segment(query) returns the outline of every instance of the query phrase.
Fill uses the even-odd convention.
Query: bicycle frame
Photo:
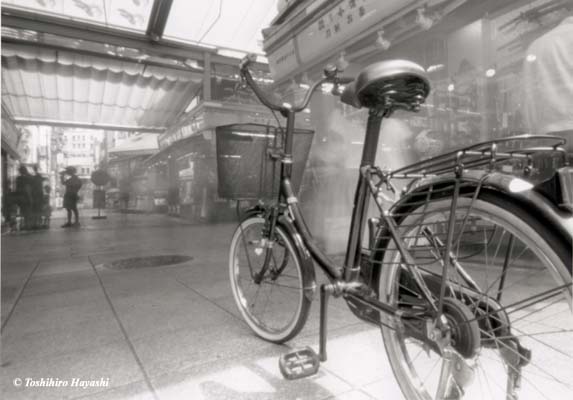
[[[355,280],[359,271],[360,257],[360,245],[363,237],[369,200],[367,183],[364,176],[360,174],[355,193],[351,222],[344,264],[341,271],[316,244],[306,224],[290,182],[292,166],[292,142],[295,112],[288,112],[287,121],[284,158],[281,169],[281,183],[280,200],[285,201],[291,214],[293,221],[305,244],[313,257],[331,280],[341,280],[348,282]],[[367,125],[365,142],[360,166],[373,165],[375,159],[381,123],[383,116],[376,112],[370,112]]]
[[[400,317],[407,317],[419,314],[400,311],[395,307],[368,296],[363,296],[364,288],[359,281],[361,254],[361,244],[363,239],[371,190],[371,183],[366,169],[374,165],[379,138],[381,122],[386,115],[383,111],[372,109],[369,113],[358,181],[356,188],[344,264],[341,269],[321,250],[314,240],[306,224],[291,184],[293,138],[295,111],[288,111],[286,116],[287,120],[285,139],[285,150],[281,160],[281,188],[278,201],[286,204],[296,230],[300,235],[303,243],[314,259],[332,282],[339,285],[336,295],[340,295],[343,290],[353,298],[371,308]],[[412,275],[433,312],[437,312],[438,308],[434,303],[431,294],[419,272],[412,267]],[[408,261],[413,259],[405,248],[396,240],[400,252]],[[383,218],[391,230],[395,229],[395,223],[387,216],[383,214]],[[271,227],[275,226],[275,221],[271,221]],[[341,284],[346,284],[345,288],[340,287]],[[277,212],[273,218],[278,218]]]
[[[424,312],[404,311],[368,295],[365,289],[370,289],[370,293],[378,288],[367,288],[359,279],[361,268],[361,246],[365,231],[370,195],[376,197],[376,188],[372,180],[372,171],[375,163],[381,123],[386,114],[384,110],[370,109],[368,118],[364,143],[354,201],[344,263],[341,269],[332,261],[317,244],[306,224],[291,184],[293,137],[296,110],[287,110],[285,114],[287,120],[284,151],[279,159],[281,163],[279,204],[286,204],[294,231],[299,234],[303,245],[334,285],[334,295],[344,294],[369,308],[389,314],[402,320],[423,315],[434,318],[440,315],[447,285],[447,278],[441,279],[439,295],[435,296],[429,288],[413,257],[401,240],[393,217],[389,216],[376,199],[384,225],[406,265],[408,271],[416,284],[428,307]],[[547,211],[547,202],[536,195],[523,196],[519,193],[514,193],[504,184],[500,182],[498,174],[492,172],[483,174],[478,177],[463,177],[460,168],[454,167],[455,176],[450,178],[452,200],[449,213],[454,216],[463,182],[468,183],[476,188],[474,199],[485,181],[488,185],[522,202],[526,203],[547,215],[548,220],[554,223],[556,229],[562,231],[571,230],[566,225],[573,222],[557,216],[554,210]],[[447,229],[448,235],[443,256],[443,277],[447,277],[447,266],[451,265],[457,270],[461,269],[451,254],[455,221],[452,217],[448,223]],[[279,213],[274,211],[271,215],[271,231],[276,224]],[[402,175],[412,177],[421,177],[405,169],[398,170]],[[484,152],[474,151],[472,146],[467,154],[479,153],[483,156]],[[508,155],[493,152],[492,156],[507,157]],[[462,151],[456,157],[461,159],[455,162],[461,165]]]

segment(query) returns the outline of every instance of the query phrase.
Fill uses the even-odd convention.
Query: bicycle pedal
[[[283,376],[287,379],[292,380],[304,378],[316,374],[319,369],[320,363],[318,354],[310,347],[306,347],[301,349],[296,349],[280,356],[279,361],[279,368]]]

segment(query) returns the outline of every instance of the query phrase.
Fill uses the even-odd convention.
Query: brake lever
[[[336,96],[341,96],[344,90],[346,85],[354,81],[354,78],[344,77],[337,77],[339,78],[334,78],[336,79],[332,90],[331,93],[332,94]]]
[[[340,84],[336,83],[337,84],[334,84],[332,91],[331,89],[331,94],[335,96],[341,96],[343,91]]]

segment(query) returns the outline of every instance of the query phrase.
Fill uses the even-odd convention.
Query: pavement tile
[[[57,274],[43,275],[33,275],[23,293],[23,296],[42,295],[68,292],[78,290],[86,290],[100,286],[94,271],[88,269]]]
[[[76,351],[93,346],[98,346],[124,338],[116,320],[111,317],[109,313],[95,313],[90,313],[89,318],[77,319],[63,323],[51,323],[46,325],[36,324],[22,328],[20,321],[8,324],[2,336],[2,359],[4,363],[41,358],[45,358]]]
[[[143,376],[136,362],[125,341],[121,340],[113,343],[85,349],[75,352],[43,359],[37,359],[26,361],[18,361],[2,367],[1,383],[3,388],[3,393],[6,399],[38,399],[45,400],[71,398],[87,394],[101,392],[101,387],[84,388],[80,387],[72,387],[74,378],[81,380],[90,380],[109,379],[109,388],[143,380]],[[14,383],[17,378],[21,379],[26,382],[26,378],[37,380],[50,378],[68,382],[68,387],[26,387],[25,383],[18,387]]]
[[[393,376],[392,378],[383,379],[364,386],[362,389],[365,392],[375,399],[386,400],[406,400]]]
[[[34,274],[35,277],[57,274],[62,273],[67,273],[81,271],[88,271],[92,272],[92,267],[87,257],[75,258],[69,257],[71,258],[45,260],[41,260],[38,268]]]
[[[36,332],[47,330],[65,329],[88,322],[92,319],[105,318],[113,319],[113,315],[107,303],[102,295],[91,296],[83,303],[58,306],[64,301],[66,296],[62,294],[53,294],[55,295],[32,296],[22,297],[6,326],[3,334],[7,334],[12,330],[21,334]],[[50,308],[50,304],[59,305]]]
[[[116,312],[130,338],[139,338],[151,336],[163,332],[170,331],[185,327],[190,330],[210,328],[219,329],[233,322],[236,318],[209,302],[185,288],[180,287],[171,291],[167,290],[155,291],[145,294],[133,295],[122,297],[110,295]]]
[[[85,393],[78,397],[74,397],[73,400],[156,400],[145,381],[140,381],[116,387],[99,392],[85,395]]]
[[[160,400],[182,399],[184,398],[196,400],[253,400],[330,399],[339,394],[346,393],[351,389],[347,383],[328,372],[320,371],[314,376],[295,381],[290,381],[283,378],[278,368],[278,357],[281,353],[279,345],[258,354],[254,353],[237,358],[228,359],[202,365],[175,373],[171,373],[151,378]]]
[[[341,332],[346,332],[345,328],[340,330],[337,337],[331,338],[328,343],[328,361],[322,365],[328,370],[347,381],[358,387],[374,382],[391,373],[387,359],[380,331],[377,327],[359,332],[353,333],[346,334]]]
[[[271,348],[276,345],[263,341],[250,332],[244,323],[238,321],[234,323],[228,323],[217,327],[211,326],[193,329],[188,327],[174,330],[161,332],[149,337],[132,339],[133,346],[150,376],[156,376],[168,373],[172,373],[203,364],[247,354],[253,351],[258,351]]]
[[[22,291],[29,276],[35,267],[35,263],[24,263],[14,268],[5,268],[6,264],[1,264],[5,267],[0,269],[3,272],[0,280],[2,284],[1,296],[0,298],[1,308],[0,312],[2,325],[3,324],[13,307],[18,297]]]
[[[348,392],[347,392],[331,397],[330,397],[326,400],[376,400],[376,398],[372,397],[363,391],[359,390],[352,390]]]
[[[56,228],[49,231],[2,238],[2,288],[3,312],[15,296],[37,261],[42,261],[31,278],[2,334],[2,399],[141,399],[153,398],[132,351],[136,354],[160,399],[310,399],[371,400],[371,396],[388,399],[379,389],[397,388],[388,366],[384,366],[382,341],[378,330],[357,320],[342,301],[331,300],[329,307],[329,358],[316,376],[296,381],[285,380],[278,370],[278,356],[292,348],[318,344],[318,295],[313,303],[307,324],[298,336],[285,345],[276,345],[264,341],[254,335],[239,315],[228,281],[227,250],[235,224],[192,225],[180,220],[157,215],[110,215],[106,221],[94,221],[82,210],[82,229],[72,231]],[[110,377],[110,388],[17,388],[11,383],[15,377],[70,379],[74,377]],[[176,265],[125,270],[113,270],[100,265],[118,259],[162,254],[179,254],[193,257],[192,261]],[[98,274],[116,313],[112,312],[98,280]],[[125,329],[132,347],[126,342],[115,315]],[[324,276],[317,271],[317,283],[325,282]],[[90,263],[96,264],[97,276]]]

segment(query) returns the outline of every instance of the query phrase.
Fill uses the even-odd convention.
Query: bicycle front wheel
[[[269,225],[265,219],[257,216],[247,218],[238,226],[232,239],[229,258],[229,266],[230,280],[235,301],[241,314],[251,329],[260,337],[271,342],[282,343],[294,337],[303,327],[308,315],[310,301],[304,294],[305,284],[301,261],[290,237],[280,225],[276,225],[273,237],[269,237]]]
[[[432,289],[431,281],[441,283],[443,276],[443,260],[448,222],[453,216],[455,233],[450,254],[452,259],[447,271],[447,288],[443,311],[451,328],[451,346],[460,353],[473,372],[471,382],[466,382],[463,388],[451,381],[446,397],[438,388],[445,382],[441,375],[444,359],[427,345],[407,334],[402,321],[387,316],[387,326],[381,328],[390,364],[406,399],[462,398],[467,399],[573,399],[573,317],[571,305],[571,248],[523,208],[496,195],[481,193],[478,199],[460,198],[454,216],[450,215],[451,199],[433,201],[414,210],[399,223],[400,237],[415,259],[433,295],[438,298],[440,290]],[[395,306],[401,307],[422,298],[412,285],[402,259],[392,245],[385,252],[379,288],[380,298]]]

